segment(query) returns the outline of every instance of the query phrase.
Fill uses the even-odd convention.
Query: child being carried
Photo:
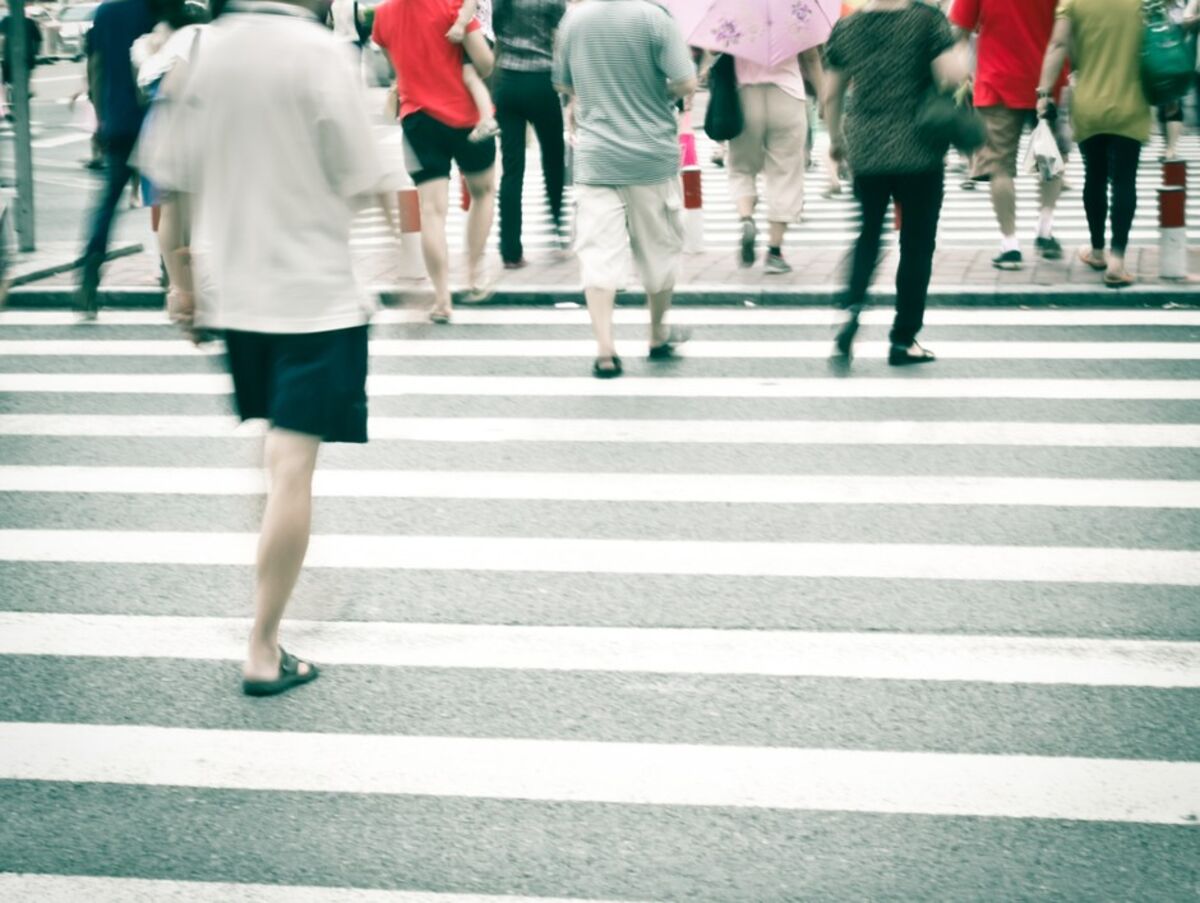
[[[493,102],[485,82],[464,53],[463,81],[479,112],[479,122],[469,135],[469,141],[480,142],[496,136],[500,131],[495,115]],[[455,44],[461,45],[465,39],[470,21],[476,17],[479,4],[478,0],[463,0],[458,17],[446,34],[447,39]]]

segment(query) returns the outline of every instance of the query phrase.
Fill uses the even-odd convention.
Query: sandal
[[[1094,270],[1101,271],[1107,269],[1107,262],[1102,257],[1098,258],[1094,256],[1093,249],[1083,248],[1078,253],[1079,261]]]
[[[319,674],[318,668],[313,663],[302,663],[308,665],[307,673],[300,673],[301,661],[280,647],[280,668],[279,677],[273,680],[243,680],[243,691],[245,695],[259,697],[277,695],[295,687],[315,680]]]
[[[675,357],[678,346],[690,340],[690,333],[686,331],[673,329],[669,331],[667,340],[661,344],[650,346],[648,356],[652,360],[667,360]]]
[[[1136,278],[1127,271],[1123,270],[1118,273],[1106,272],[1103,278],[1105,286],[1116,289],[1129,287],[1135,284]]]
[[[447,308],[441,308],[435,307],[429,312],[428,317],[431,323],[439,325],[443,325],[448,324],[451,320],[451,310]]]
[[[901,366],[928,363],[936,360],[935,355],[922,347],[914,341],[911,346],[906,346],[893,344],[889,350],[888,363],[892,366]]]
[[[621,376],[623,372],[622,360],[615,354],[608,358],[596,358],[593,365],[593,376],[599,379],[609,379]],[[605,367],[601,366],[604,361],[611,361],[612,367]]]

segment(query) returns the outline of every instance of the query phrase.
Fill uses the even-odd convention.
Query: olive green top
[[[1081,142],[1094,135],[1103,134],[1123,136],[1144,143],[1149,140],[1152,120],[1151,109],[1142,87],[1140,58],[1143,38],[1142,0],[1061,0],[1057,15],[1070,21],[1072,34],[1071,51],[1072,63],[1076,76],[1076,88],[1070,101],[1075,140]]]

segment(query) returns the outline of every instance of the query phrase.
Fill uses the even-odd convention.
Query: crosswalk
[[[828,138],[817,134],[815,168],[806,177],[806,201],[804,221],[789,231],[788,243],[795,247],[825,247],[843,249],[851,246],[858,234],[859,210],[848,184],[837,197],[825,197],[828,180],[824,150]],[[971,192],[961,189],[965,176],[948,168],[938,243],[942,249],[990,247],[998,235],[986,183]],[[712,163],[712,143],[702,134],[697,137],[704,196],[705,242],[706,250],[734,249],[740,232],[740,222],[729,192],[727,172]],[[540,160],[535,147],[528,157],[524,190],[524,245],[533,254],[552,251],[556,240],[545,199]],[[1162,145],[1156,140],[1146,147],[1138,180],[1139,206],[1130,240],[1143,246],[1158,241],[1158,188],[1162,183],[1161,166],[1155,161]],[[1077,152],[1068,161],[1066,178],[1070,187],[1059,202],[1055,232],[1066,247],[1085,244],[1089,237],[1082,201],[1083,163]],[[356,222],[352,243],[361,250],[389,246],[395,242],[383,211],[374,208]],[[1020,176],[1016,182],[1018,202],[1018,234],[1030,242],[1038,230],[1039,210],[1036,182],[1032,176]],[[466,219],[454,191],[447,231],[452,249],[462,246]],[[1192,189],[1187,203],[1188,237],[1192,243],[1200,242],[1200,191]],[[1189,162],[1194,181],[1200,169],[1200,136],[1188,135],[1181,140],[1180,155]],[[568,227],[572,219],[571,190],[568,186],[565,207]],[[767,227],[761,208],[758,215],[760,230]],[[493,237],[493,247],[498,250],[498,227]]]
[[[237,690],[264,483],[258,463],[263,425],[232,420],[219,346],[193,348],[155,311],[110,311],[91,327],[49,310],[0,312],[0,856],[0,900],[238,900],[316,903],[518,903],[640,901],[1195,899],[1200,798],[1200,363],[1200,311],[931,309],[924,338],[941,360],[919,371],[888,369],[880,354],[889,313],[869,311],[852,375],[827,370],[833,311],[688,307],[673,313],[694,335],[674,363],[640,360],[645,312],[619,309],[616,328],[627,376],[611,382],[591,379],[589,327],[583,310],[463,308],[449,332],[402,308],[381,312],[373,329],[370,445],[322,449],[312,546],[283,634],[289,648],[324,665],[320,681],[275,700],[247,700]]]

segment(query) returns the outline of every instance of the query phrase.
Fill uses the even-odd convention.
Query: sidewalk
[[[1063,261],[1049,262],[1030,256],[1021,272],[999,272],[991,266],[992,246],[981,249],[947,249],[936,254],[930,294],[930,305],[1032,306],[1173,305],[1200,306],[1200,282],[1181,283],[1158,280],[1158,248],[1131,248],[1127,266],[1140,278],[1138,286],[1120,291],[1104,288],[1099,275],[1079,262],[1069,247]],[[686,304],[830,305],[842,286],[848,250],[790,248],[788,254],[795,271],[786,276],[766,276],[760,265],[748,270],[738,266],[733,249],[708,249],[702,254],[685,255],[677,301]],[[551,305],[583,302],[574,255],[546,252],[519,271],[504,270],[497,259],[490,262],[496,278],[496,292],[491,305]],[[63,248],[57,260],[52,249],[17,258],[12,274],[15,285],[7,300],[11,307],[52,308],[70,306],[78,273],[57,271],[73,259],[76,249]],[[158,257],[153,252],[122,249],[126,253],[105,266],[102,288],[103,304],[115,307],[154,307],[163,304]],[[360,279],[392,306],[420,306],[430,297],[427,282],[400,278],[399,254],[385,248],[355,253]],[[876,278],[876,295],[881,303],[890,303],[898,254],[893,236],[885,247]],[[460,254],[456,254],[452,284],[462,286],[465,277]],[[1200,248],[1191,248],[1190,272],[1200,275]],[[627,303],[640,302],[643,297],[634,283],[622,298]]]

